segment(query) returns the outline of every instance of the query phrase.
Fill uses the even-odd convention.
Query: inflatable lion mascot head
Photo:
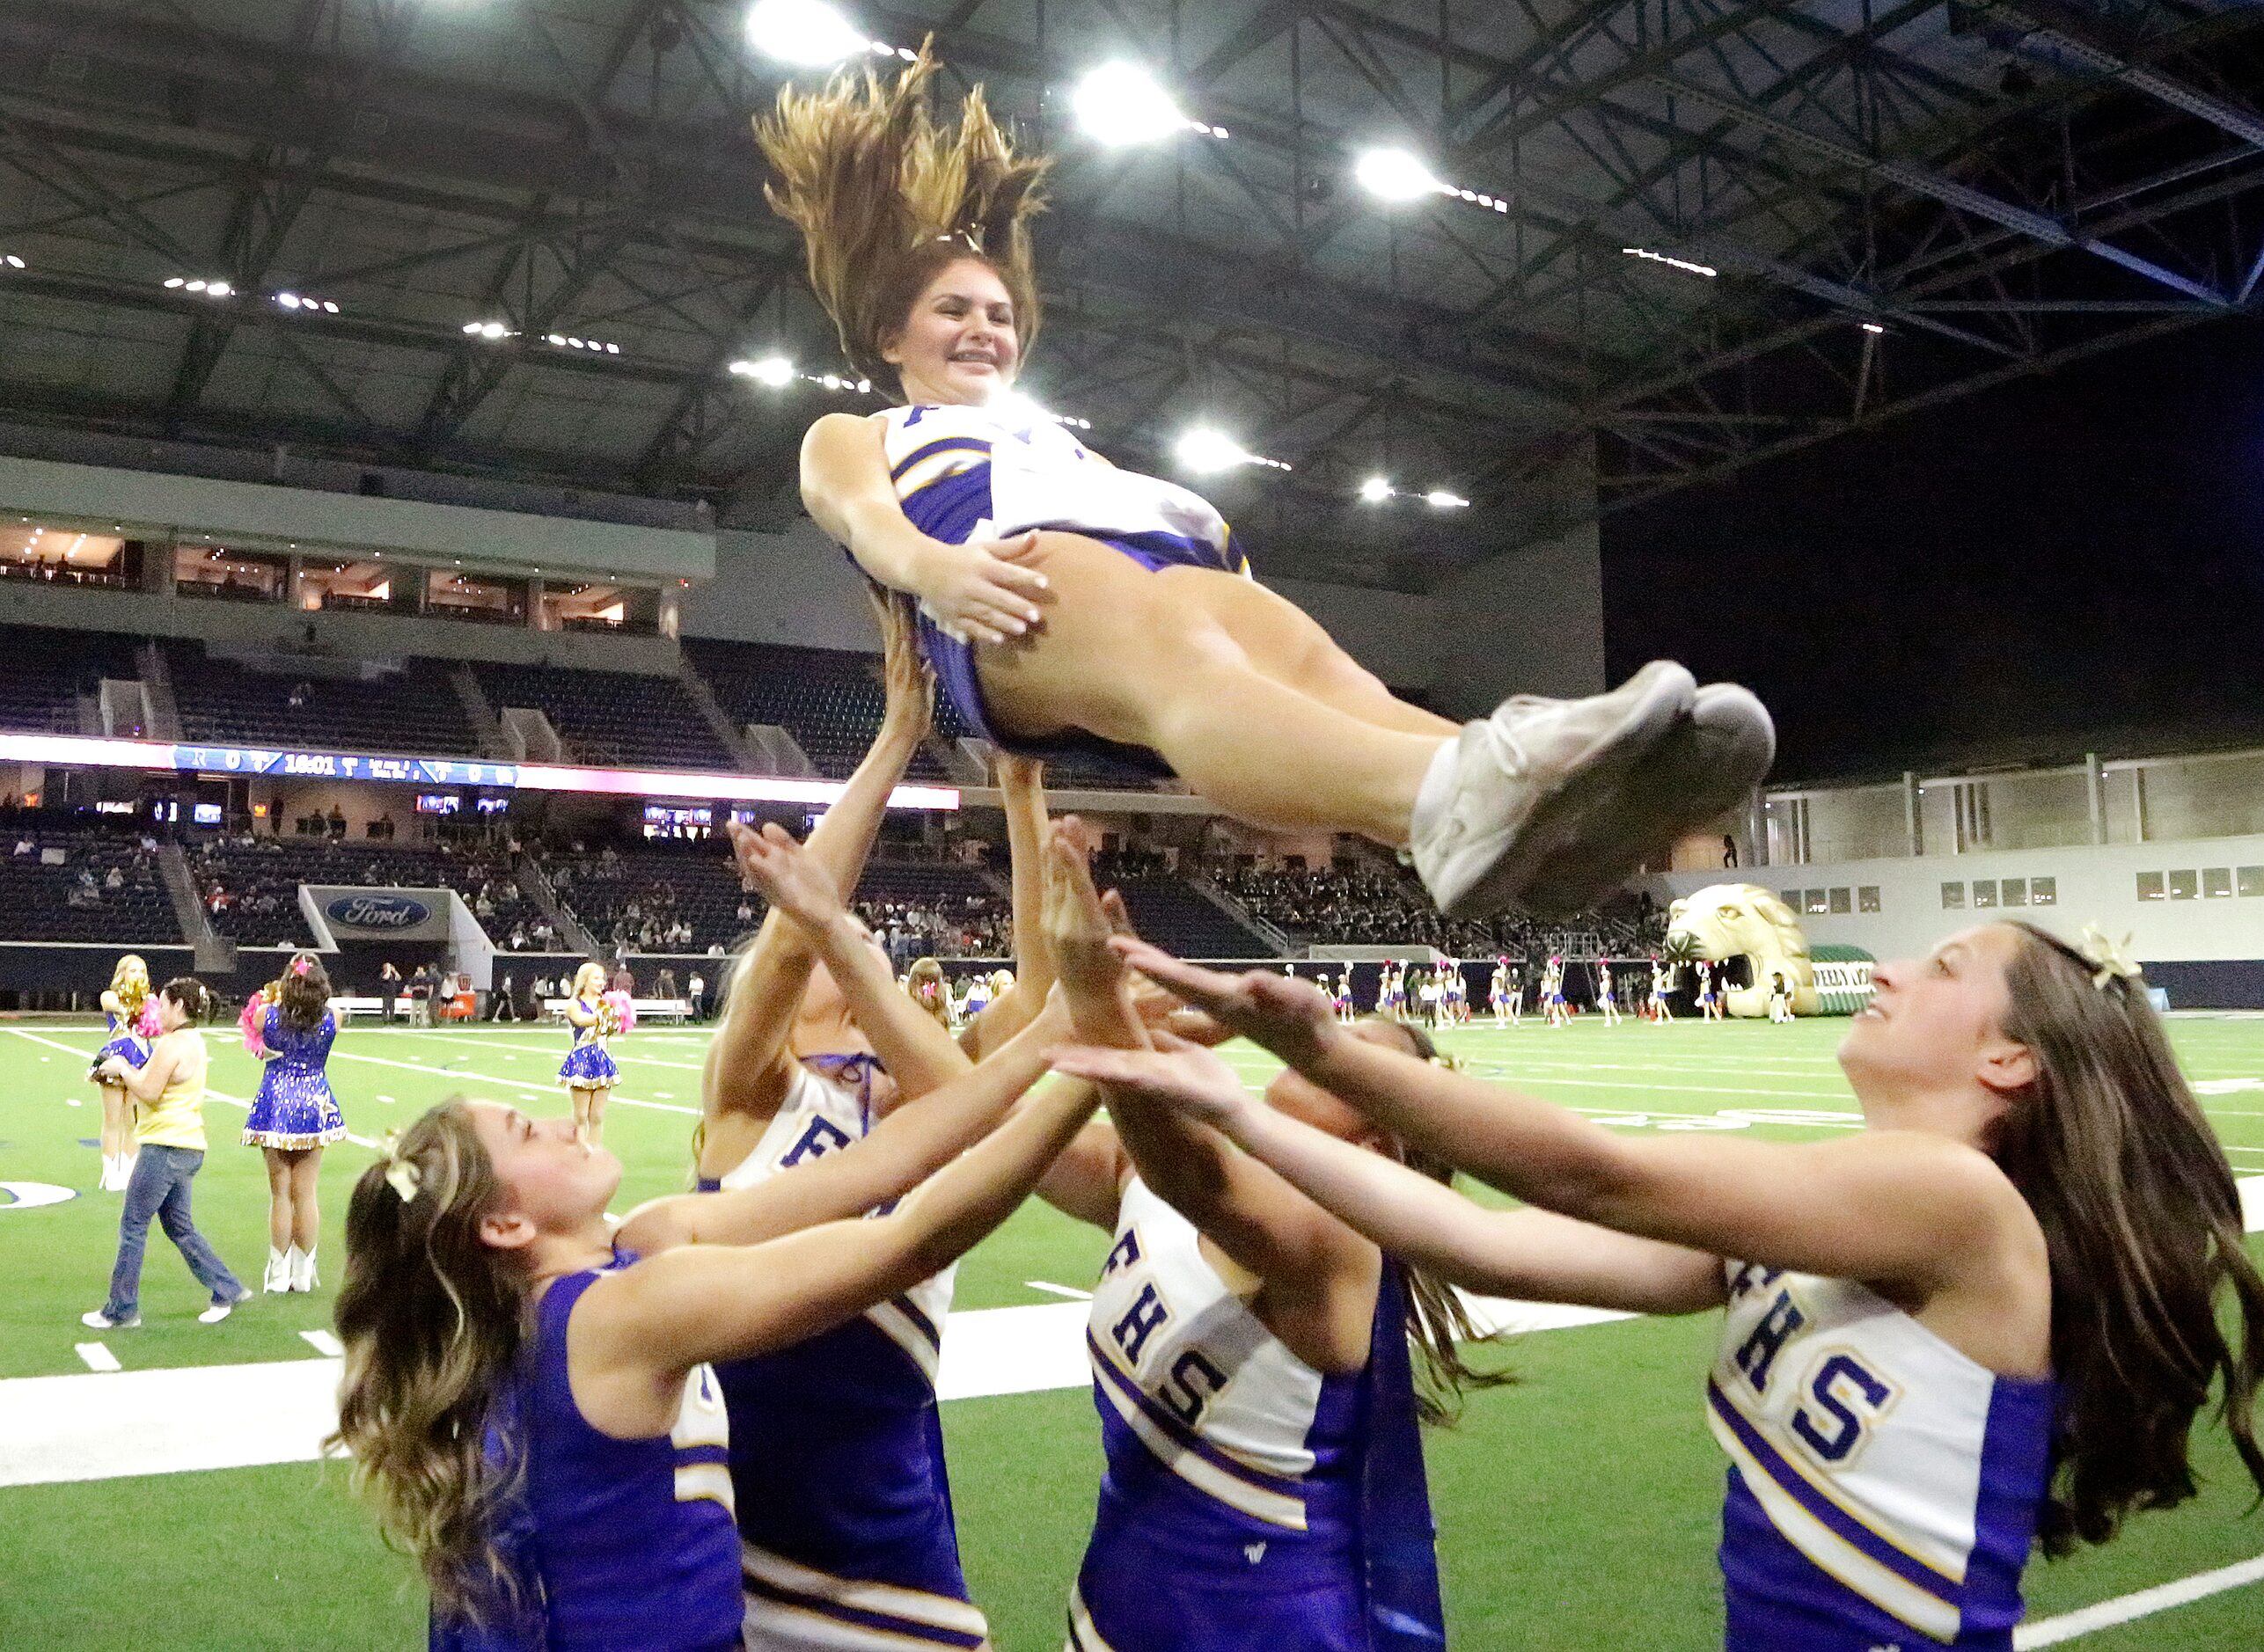
[[[1672,903],[1666,949],[1677,960],[1722,961],[1742,956],[1747,961],[1746,986],[1729,990],[1725,997],[1727,1012],[1741,1018],[1766,1017],[1771,976],[1781,974],[1788,985],[1795,1014],[1811,1015],[1821,1012],[1809,946],[1794,913],[1777,895],[1750,883],[1712,885]]]

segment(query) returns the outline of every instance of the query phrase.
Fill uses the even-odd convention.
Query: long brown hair
[[[283,1022],[299,1030],[310,1031],[317,1027],[326,1012],[333,988],[320,958],[308,952],[297,953],[276,982],[276,999]]]
[[[949,983],[941,962],[934,957],[924,956],[913,961],[906,972],[906,990],[915,1005],[949,1030],[950,1018]],[[933,985],[936,990],[932,998],[923,998],[920,988],[926,985]]]
[[[2009,1000],[2002,1031],[2033,1052],[2037,1077],[1996,1125],[1992,1154],[2036,1215],[2048,1243],[2052,1285],[2051,1358],[2059,1385],[2053,1484],[2040,1522],[2040,1540],[2049,1555],[2110,1539],[2128,1513],[2181,1503],[2197,1489],[2189,1458],[2189,1428],[2221,1379],[2220,1414],[2251,1477],[2264,1492],[2264,1460],[2253,1429],[2260,1334],[2264,1336],[2264,1280],[2246,1248],[2240,1196],[2226,1157],[2181,1073],[2140,978],[2102,972],[2075,949],[2028,923],[2010,924],[2023,938],[2005,973]],[[2229,1283],[2240,1337],[2235,1347],[2217,1313],[2217,1293]]]
[[[993,116],[979,86],[965,94],[956,128],[937,123],[924,93],[937,65],[924,46],[920,57],[888,84],[869,69],[836,77],[817,93],[782,89],[774,114],[755,121],[755,136],[774,174],[765,197],[804,238],[810,285],[839,332],[843,349],[860,374],[877,383],[891,383],[897,375],[881,354],[887,340],[904,327],[912,304],[935,274],[959,258],[976,258],[997,274],[1011,298],[1019,344],[1025,355],[1037,333],[1041,311],[1027,221],[1044,206],[1038,186],[1049,164],[1044,157],[1016,154],[1011,135]]]
[[[1474,1366],[1463,1356],[1462,1343],[1482,1343],[1498,1347],[1505,1341],[1500,1333],[1480,1333],[1455,1289],[1424,1268],[1400,1263],[1405,1285],[1407,1331],[1414,1349],[1418,1414],[1425,1422],[1448,1427],[1459,1418],[1462,1396],[1471,1390],[1508,1385],[1520,1379],[1506,1368]],[[1459,1069],[1454,1058],[1442,1056],[1428,1031],[1413,1022],[1373,1012],[1357,1019],[1390,1027],[1406,1037],[1410,1052],[1424,1061]],[[1397,1154],[1410,1169],[1450,1187],[1456,1171],[1451,1163],[1401,1145]]]
[[[500,1204],[502,1188],[465,1101],[458,1097],[426,1111],[357,1180],[348,1208],[345,1278],[335,1304],[335,1324],[345,1350],[337,1429],[324,1448],[351,1451],[355,1488],[375,1501],[385,1540],[419,1560],[436,1605],[443,1614],[487,1620],[498,1603],[517,1607],[522,1584],[497,1547],[495,1531],[524,1466],[510,1453],[500,1461],[487,1451],[491,1399],[519,1353],[527,1277],[511,1259],[480,1239],[480,1221]]]

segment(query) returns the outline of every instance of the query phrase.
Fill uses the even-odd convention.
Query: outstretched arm
[[[645,1411],[663,1430],[668,1424],[657,1404],[696,1363],[757,1356],[805,1340],[916,1284],[958,1258],[1013,1213],[1054,1158],[1090,1117],[1099,1097],[1094,1086],[1066,1079],[1038,1085],[1001,1127],[913,1190],[887,1217],[827,1223],[755,1246],[682,1245],[590,1286],[568,1335],[576,1393],[619,1383],[647,1397]]]
[[[1716,1135],[1628,1139],[1556,1106],[1352,1037],[1339,1029],[1317,991],[1264,972],[1233,977],[1189,966],[1141,943],[1120,944],[1132,965],[1269,1049],[1391,1133],[1528,1202],[1602,1227],[1712,1254],[1805,1272],[1929,1288],[1948,1282],[2026,1219],[2026,1206],[2000,1170],[1977,1150],[1930,1133],[1880,1129],[1820,1144],[1768,1143]]]
[[[1102,1082],[1112,1100],[1129,1095],[1211,1125],[1320,1205],[1396,1257],[1466,1288],[1482,1292],[1646,1312],[1686,1312],[1719,1305],[1723,1292],[1719,1259],[1703,1252],[1611,1232],[1542,1210],[1491,1210],[1400,1163],[1281,1115],[1249,1095],[1237,1076],[1213,1056],[1177,1042],[1153,1053],[1086,1047],[1057,1053],[1056,1071]]]
[[[998,1122],[1007,1107],[1046,1071],[1048,1051],[1070,1032],[1066,1012],[1058,1008],[1042,1015],[981,1065],[965,1070],[913,1107],[897,1108],[859,1141],[747,1188],[663,1197],[643,1205],[626,1217],[617,1237],[627,1247],[647,1255],[683,1244],[751,1245],[821,1223],[855,1217],[895,1199],[948,1164]]]
[[[805,932],[774,910],[766,915],[753,943],[731,970],[716,1033],[707,1053],[702,1099],[707,1111],[774,1112],[791,1071],[786,1041],[805,990],[815,955]],[[882,608],[887,699],[880,734],[840,794],[811,834],[805,851],[840,891],[854,890],[894,789],[929,728],[933,701],[933,682],[920,659],[912,622],[900,603],[888,603]],[[744,880],[751,881],[743,861],[753,831],[735,821],[728,828]]]
[[[805,435],[801,456],[801,487],[804,505],[822,530],[845,547],[872,580],[923,602],[946,631],[974,642],[1000,643],[1043,624],[1037,599],[1048,585],[1044,574],[1022,564],[1037,545],[1036,533],[955,545],[932,538],[913,526],[903,512],[887,463],[881,421],[837,413],[818,419]]]
[[[1041,762],[1001,752],[997,764],[1009,846],[1015,980],[1012,987],[987,1007],[960,1034],[959,1043],[973,1059],[1010,1037],[1039,1012],[1057,976],[1044,930],[1044,859],[1048,817]]]
[[[862,924],[847,910],[839,891],[817,859],[775,823],[738,839],[739,865],[770,902],[773,912],[789,921],[822,956],[866,1035],[892,1077],[898,1102],[917,1100],[971,1065],[949,1033],[920,1009],[899,987],[889,963]]]
[[[1232,1146],[1217,1130],[1133,1089],[1108,1091],[1110,1122],[1142,1181],[1275,1293],[1324,1293],[1359,1270],[1346,1266],[1364,1244],[1271,1170]],[[1132,1006],[1128,988],[1110,942],[1114,926],[1094,888],[1084,856],[1070,830],[1057,828],[1048,848],[1049,929],[1080,1039],[1127,1049],[1144,1049],[1151,1039]],[[1163,1032],[1154,1037],[1174,1048],[1194,1049]]]

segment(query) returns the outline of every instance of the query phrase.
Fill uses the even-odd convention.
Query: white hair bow
[[[385,1164],[385,1180],[405,1205],[413,1202],[421,1188],[421,1168],[414,1159],[403,1156],[401,1150],[401,1133],[397,1129],[389,1129],[382,1139],[381,1147]]]
[[[2076,948],[2085,961],[2094,966],[2092,979],[2094,988],[2104,989],[2110,979],[2136,980],[2141,976],[2141,968],[2129,951],[2132,937],[2127,934],[2118,944],[2095,925],[2084,925]]]

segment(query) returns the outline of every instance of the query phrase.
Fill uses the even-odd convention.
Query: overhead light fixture
[[[1359,496],[1365,501],[1372,503],[1383,502],[1394,496],[1396,491],[1388,479],[1381,475],[1368,477],[1362,482],[1359,490]]]
[[[1424,494],[1425,502],[1435,508],[1448,509],[1468,508],[1471,501],[1442,488],[1433,488]]]
[[[1072,94],[1071,109],[1081,130],[1095,141],[1110,148],[1154,143],[1186,130],[1222,139],[1228,135],[1225,129],[1188,118],[1174,99],[1142,66],[1117,60],[1088,72]]]
[[[1253,454],[1227,435],[1209,427],[1197,427],[1183,433],[1174,446],[1175,456],[1183,466],[1198,474],[1211,474],[1245,465],[1255,465],[1287,471],[1293,467],[1285,462]]]
[[[733,374],[751,377],[769,387],[780,388],[792,382],[798,376],[794,363],[784,356],[773,354],[753,361],[734,361],[729,368]]]
[[[0,263],[4,263],[7,267],[17,270],[22,270],[26,267],[25,260],[19,256],[11,253],[0,256]]]
[[[1403,201],[1453,192],[1432,174],[1425,162],[1409,150],[1398,148],[1377,148],[1366,150],[1356,158],[1354,179],[1369,192],[1386,201]]]
[[[467,335],[476,336],[492,341],[516,335],[505,323],[495,320],[466,322],[461,330]]]
[[[1674,268],[1710,279],[1718,277],[1719,271],[1714,267],[1644,248],[1630,246],[1622,249],[1624,255],[1662,264]]]
[[[274,295],[275,302],[284,310],[297,311],[325,312],[334,315],[339,313],[340,307],[334,301],[322,300],[282,290]]]
[[[1887,328],[1881,324],[1867,321],[1861,324],[1863,331],[1870,334],[1878,335],[1885,333]]]
[[[798,68],[823,67],[867,52],[912,60],[917,54],[869,39],[835,7],[823,0],[757,0],[746,16],[745,33],[750,45],[765,55]]]

